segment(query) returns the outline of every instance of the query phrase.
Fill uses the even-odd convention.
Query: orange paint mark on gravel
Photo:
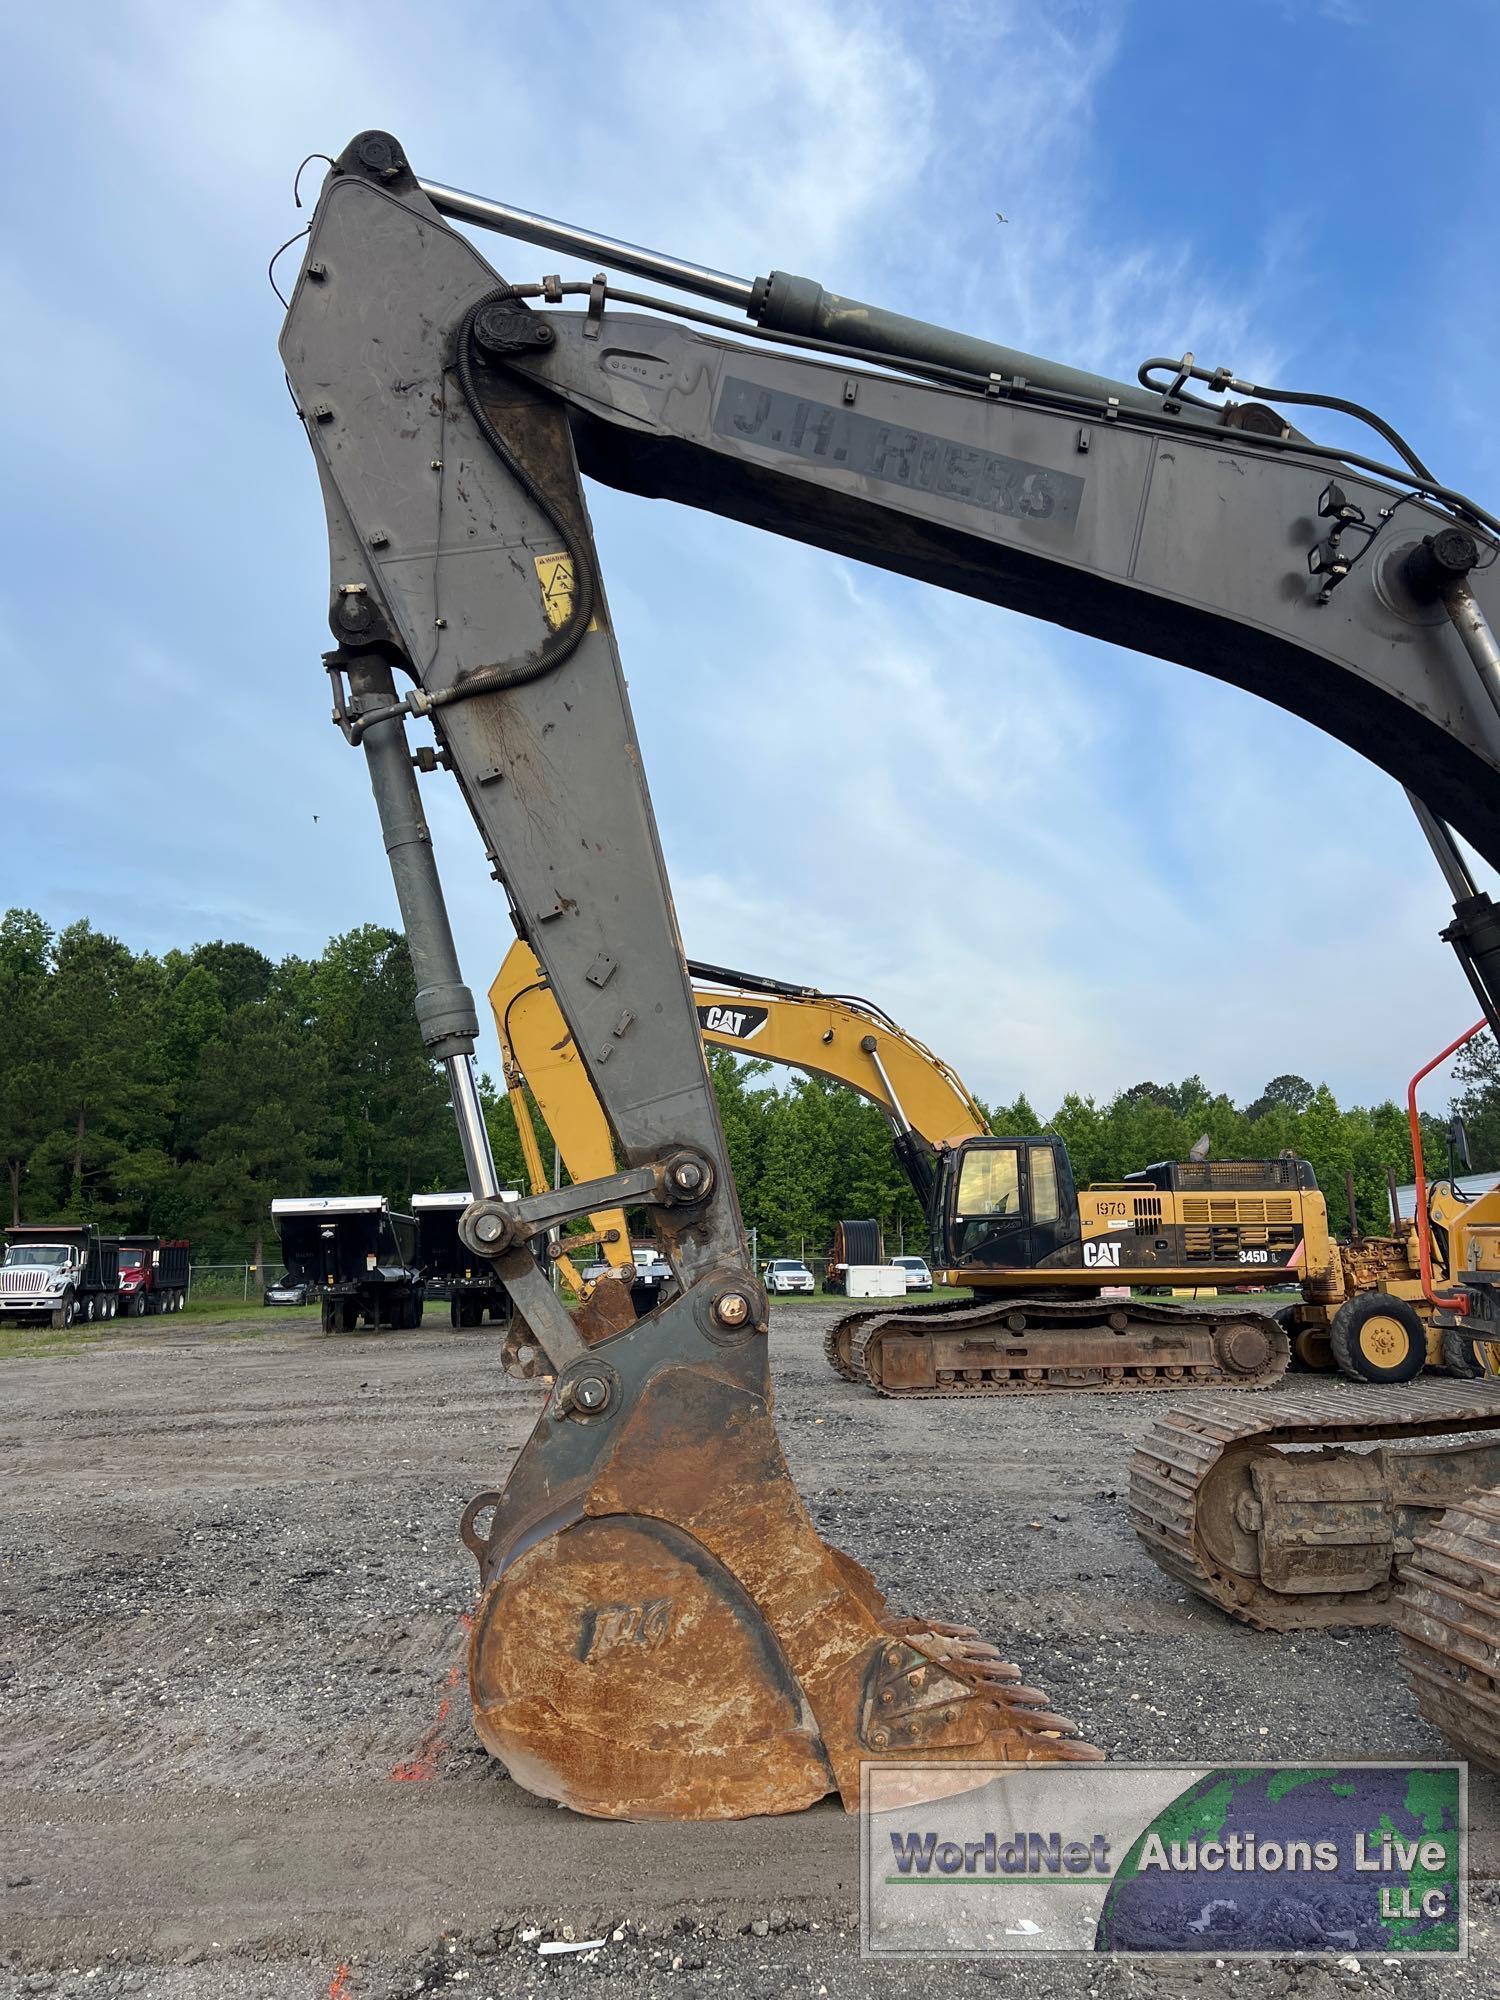
[[[434,1723],[422,1737],[414,1756],[394,1765],[388,1775],[391,1780],[402,1782],[429,1780],[436,1776],[437,1765],[449,1746],[443,1733],[450,1707],[450,1699],[445,1695],[440,1703]]]
[[[335,1970],[328,1989],[328,2000],[353,2000],[353,1992],[350,1969],[346,1963],[340,1963]]]
[[[449,1746],[444,1732],[451,1705],[451,1691],[457,1687],[463,1672],[463,1662],[460,1658],[451,1664],[445,1683],[448,1692],[443,1695],[433,1723],[422,1737],[413,1756],[394,1765],[388,1773],[389,1780],[400,1782],[425,1781],[435,1778],[441,1760]],[[460,1623],[466,1633],[472,1629],[472,1614],[466,1611],[460,1615]],[[341,1994],[336,2000],[346,2000]]]

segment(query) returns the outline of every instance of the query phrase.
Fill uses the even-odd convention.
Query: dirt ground
[[[470,1732],[459,1663],[474,1566],[453,1532],[464,1503],[504,1473],[537,1416],[540,1391],[503,1378],[490,1332],[323,1337],[304,1318],[148,1323],[82,1349],[0,1364],[0,1992],[356,2000],[430,1992],[739,1995],[1230,1993],[1315,1999],[1356,1991],[1429,2000],[1494,1991],[1500,1782],[1471,1776],[1476,1882],[1470,1962],[1448,1969],[1378,1960],[1262,1965],[983,1961],[894,1969],[858,1961],[855,1826],[835,1807],[771,1822],[671,1827],[590,1822],[527,1795],[482,1754]],[[1223,1761],[1444,1757],[1445,1745],[1418,1717],[1387,1632],[1336,1632],[1290,1641],[1235,1629],[1160,1574],[1136,1544],[1123,1510],[1128,1452],[1162,1402],[1146,1396],[899,1405],[835,1380],[818,1355],[826,1309],[778,1304],[771,1334],[782,1432],[794,1472],[823,1532],[873,1569],[895,1606],[975,1623],[1114,1758]],[[539,1945],[601,1939],[595,1952],[541,1955]]]

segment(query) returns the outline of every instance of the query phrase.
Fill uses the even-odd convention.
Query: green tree
[[[1453,1077],[1456,1088],[1451,1109],[1464,1120],[1476,1170],[1500,1167],[1500,1054],[1492,1034],[1487,1029],[1465,1045],[1453,1063]]]
[[[325,1055],[336,1173],[345,1191],[385,1193],[437,1186],[462,1187],[463,1163],[444,1076],[423,1050],[414,1015],[415,987],[407,945],[402,935],[380,926],[367,925],[332,939],[310,978],[310,994],[317,1034]]]
[[[35,912],[12,908],[0,921],[0,1140],[8,1182],[11,1223],[22,1220],[22,1186],[37,1151],[57,1122],[60,1112],[48,1010],[53,941],[51,930]]]
[[[112,1167],[132,1145],[160,1135],[165,1112],[161,1080],[154,1062],[153,1005],[158,990],[159,968],[147,958],[137,959],[124,944],[80,921],[58,934],[45,1010],[46,1036],[55,1092],[53,1127],[33,1156],[33,1166],[58,1206],[74,1216],[113,1216]]]
[[[1265,1086],[1260,1096],[1246,1109],[1245,1116],[1252,1121],[1277,1109],[1286,1111],[1295,1117],[1300,1117],[1308,1110],[1314,1095],[1314,1087],[1304,1077],[1288,1073],[1273,1078]]]
[[[255,948],[240,942],[218,940],[194,946],[190,962],[206,971],[213,980],[226,1010],[233,1011],[249,1003],[264,1001],[270,994],[276,971],[271,960]]]
[[[1035,1136],[1043,1130],[1042,1124],[1026,1093],[1022,1091],[1012,1103],[990,1106],[978,1099],[979,1108],[985,1117],[990,1131],[998,1136]]]
[[[249,1004],[236,1010],[228,1019],[224,1036],[203,1048],[184,1120],[185,1137],[196,1155],[192,1179],[195,1234],[210,1254],[227,1254],[251,1243],[257,1273],[262,1270],[273,1197],[356,1190],[338,1183],[333,1155],[327,1056],[318,1039],[288,1013],[273,1006]]]

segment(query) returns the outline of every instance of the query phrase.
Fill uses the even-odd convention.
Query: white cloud
[[[8,844],[5,895],[61,914],[156,908],[161,926],[246,923],[265,948],[309,949],[325,931],[394,913],[362,769],[326,723],[322,530],[315,483],[278,379],[265,257],[300,221],[288,198],[297,160],[375,123],[396,131],[422,172],[750,275],[779,264],[849,293],[1128,378],[1145,354],[1187,347],[1264,379],[1299,352],[1298,303],[1316,270],[1304,218],[1282,200],[1195,237],[1166,195],[1155,227],[1124,227],[1092,126],[1120,59],[1119,11],[972,2],[904,11],[825,1],[513,8],[223,2],[120,9],[80,37],[66,7],[26,19],[15,90],[67,109],[53,148],[48,210],[18,215],[5,325],[31,329],[22,379],[68,384],[61,413],[36,395],[20,416],[67,424],[68,468],[48,455],[13,531],[27,554],[2,583],[27,728],[90,718],[73,804],[46,801]],[[944,1052],[986,1096],[1096,1089],[1193,1069],[1246,1094],[1289,1065],[1361,1094],[1384,1087],[1395,1049],[1437,1042],[1464,989],[1430,937],[1444,913],[1433,873],[1388,782],[1297,722],[1197,677],[714,519],[594,491],[591,504],[690,952],[867,994]],[[508,941],[507,921],[455,792],[426,786],[471,983],[482,990]],[[160,796],[118,785],[119,750],[145,704],[168,710],[182,777]],[[61,241],[94,282],[40,295],[35,274]],[[492,240],[484,248],[509,275],[535,276],[557,258]]]

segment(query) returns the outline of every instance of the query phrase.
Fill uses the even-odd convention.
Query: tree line
[[[332,938],[320,957],[272,959],[246,943],[218,941],[152,956],[79,922],[55,933],[35,912],[12,908],[0,922],[0,1141],[6,1220],[92,1219],[105,1229],[188,1237],[198,1260],[262,1258],[271,1239],[269,1204],[275,1194],[384,1193],[400,1206],[412,1192],[463,1185],[463,1169],[442,1071],[425,1057],[414,1025],[411,965],[399,933],[369,924]],[[1078,1182],[1115,1179],[1154,1161],[1183,1157],[1206,1134],[1215,1158],[1271,1157],[1287,1149],[1312,1160],[1336,1226],[1347,1227],[1344,1173],[1353,1174],[1358,1224],[1368,1232],[1387,1223],[1387,1170],[1408,1181],[1413,1169],[1404,1111],[1394,1103],[1342,1108],[1325,1085],[1282,1074],[1244,1107],[1192,1077],[1178,1083],[1140,1082],[1104,1101],[1070,1092],[1046,1119],[1025,1098],[982,1107],[995,1133],[1057,1132],[1066,1142]],[[840,1217],[879,1217],[891,1247],[923,1248],[926,1221],[892,1154],[887,1123],[875,1107],[841,1086],[714,1050],[709,1057],[745,1216],[764,1254],[822,1254]],[[1456,1107],[1467,1119],[1476,1167],[1500,1161],[1500,1057],[1486,1035],[1461,1058]],[[519,1136],[507,1097],[484,1080],[485,1108],[502,1183],[525,1186]],[[1430,1163],[1445,1161],[1446,1125],[1432,1118],[1423,1139]]]

